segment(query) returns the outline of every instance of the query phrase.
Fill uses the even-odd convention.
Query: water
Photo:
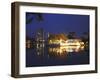
[[[70,46],[66,47],[62,46],[45,46],[41,45],[39,46],[34,48],[34,49],[32,48],[28,49],[27,47],[26,52],[26,67],[35,67],[39,66],[37,67],[42,66],[52,66],[67,65],[76,65],[85,64],[89,64],[89,50],[84,50],[86,49],[81,50],[80,48],[78,49]]]

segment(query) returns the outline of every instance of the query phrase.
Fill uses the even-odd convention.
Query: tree
[[[42,13],[30,13],[28,14],[27,12],[26,17],[26,24],[29,24],[30,23],[35,19],[40,22],[41,21],[43,21],[43,17]]]
[[[87,32],[83,32],[82,39],[82,41],[86,43],[88,40],[89,42],[89,33]]]
[[[69,32],[68,37],[70,39],[75,39],[76,37],[76,33],[74,32]]]

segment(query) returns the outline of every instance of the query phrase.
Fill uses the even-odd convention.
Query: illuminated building
[[[33,39],[32,38],[26,37],[26,48],[33,48]]]
[[[67,38],[64,34],[50,34],[49,33],[48,44],[60,44],[62,42],[60,41],[64,42],[68,39]]]
[[[84,45],[85,47],[84,41],[83,43],[81,39],[70,39],[62,37],[61,37],[60,33],[59,36],[55,35],[51,36],[53,37],[49,39],[49,44],[52,45],[58,45],[58,47],[53,48],[49,48],[49,51],[52,52],[59,54],[58,53],[61,55],[64,54],[68,52],[77,52],[81,50],[84,50]],[[64,36],[64,35],[63,34],[63,36]],[[66,36],[65,35],[65,37],[66,37]],[[55,39],[55,37],[56,37],[56,38]]]
[[[31,48],[31,41],[30,40],[26,40],[26,48]]]

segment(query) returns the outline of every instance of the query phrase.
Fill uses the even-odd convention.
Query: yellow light
[[[66,41],[62,39],[58,40],[54,40],[54,41],[51,40],[54,45],[55,44],[60,44],[60,47],[54,48],[49,49],[50,52],[52,53],[53,52],[61,55],[66,53],[67,55],[67,52],[75,52],[73,51],[77,52],[81,50],[84,50],[84,42],[82,42],[78,40],[70,39],[73,41],[71,42],[66,40]]]

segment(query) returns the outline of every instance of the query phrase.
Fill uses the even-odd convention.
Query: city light
[[[37,34],[35,38],[34,39],[36,40],[32,41],[34,40],[26,40],[26,47],[29,48],[36,48],[36,51],[41,51],[39,52],[42,53],[42,49],[44,49],[44,47],[48,47],[48,54],[51,53],[49,54],[57,55],[61,55],[68,54],[70,52],[77,52],[78,54],[78,52],[83,50],[84,52],[85,46],[88,46],[88,42],[84,43],[81,38],[68,38],[67,34],[59,33],[61,34],[50,34],[49,32],[47,39],[45,39],[43,34],[44,34],[43,30],[41,28],[41,31],[40,29],[38,33],[37,31]],[[36,53],[39,54],[38,52]]]
[[[61,39],[60,40],[56,42],[52,42],[51,40],[51,44],[59,44],[59,47],[53,48],[49,48],[49,51],[55,53],[56,53],[61,55],[66,53],[67,54],[69,52],[79,52],[80,50],[84,50],[84,45],[85,47],[84,42],[81,41],[76,39],[69,39],[65,41]]]

